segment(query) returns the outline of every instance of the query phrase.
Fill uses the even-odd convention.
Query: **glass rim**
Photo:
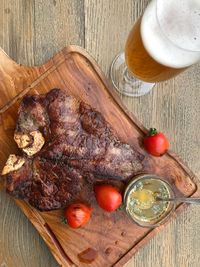
[[[152,179],[159,180],[167,185],[167,186],[170,191],[170,193],[171,197],[175,197],[175,193],[171,186],[169,182],[165,180],[161,177],[155,174],[139,174],[135,176],[128,182],[128,183],[124,192],[123,201],[125,205],[125,209],[127,214],[132,220],[135,223],[139,226],[149,228],[154,228],[159,226],[165,223],[175,211],[176,206],[174,202],[170,202],[171,206],[170,210],[165,214],[164,213],[160,220],[159,220],[154,223],[146,222],[135,219],[131,215],[127,209],[127,202],[128,194],[131,188],[134,184],[140,180],[145,179]]]
[[[158,14],[158,3],[166,1],[167,0],[156,0],[156,19],[160,29],[162,33],[165,37],[166,38],[175,46],[180,49],[187,52],[195,53],[200,52],[200,48],[197,50],[185,49],[187,48],[181,47],[181,46],[177,44],[167,36],[161,25]]]

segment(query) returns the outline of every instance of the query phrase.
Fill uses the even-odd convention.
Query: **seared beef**
[[[47,161],[38,157],[33,160],[33,170],[32,168],[33,176],[33,182],[30,188],[29,203],[34,206],[42,210],[48,210],[61,208],[66,206],[80,191],[83,186],[84,181],[81,175],[76,169],[70,168],[62,162],[55,162]]]
[[[24,164],[18,168],[8,170],[10,165],[5,167],[3,172],[6,176],[6,183],[7,191],[14,196],[25,199],[32,205],[41,210],[50,210],[64,207],[71,201],[75,200],[83,187],[87,184],[87,180],[91,182],[111,179],[125,180],[142,170],[142,164],[143,156],[137,152],[127,144],[122,143],[117,137],[109,125],[100,113],[91,108],[91,107],[58,89],[54,89],[45,95],[26,96],[23,100],[19,110],[19,114],[14,138],[18,145],[23,151],[23,156]]]
[[[43,129],[48,126],[49,122],[49,118],[47,112],[45,102],[45,96],[43,95],[34,95],[32,96],[27,96],[23,98],[21,105],[18,112],[19,116],[18,115],[18,120],[16,126],[16,132],[27,133],[38,130],[43,127]]]
[[[24,164],[19,168],[20,169],[14,170],[6,174],[6,184],[7,192],[17,198],[26,198],[29,193],[29,189],[27,190],[32,183],[33,180],[32,179],[33,174],[32,171],[32,161],[27,159],[25,159]]]

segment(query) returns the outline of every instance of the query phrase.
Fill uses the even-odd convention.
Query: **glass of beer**
[[[175,76],[200,60],[200,0],[152,0],[147,7],[143,14],[134,25],[128,37],[125,47],[125,53],[120,53],[114,60],[111,66],[110,73],[111,79],[116,89],[121,93],[128,96],[141,96],[147,94],[153,87],[155,83],[167,80]]]

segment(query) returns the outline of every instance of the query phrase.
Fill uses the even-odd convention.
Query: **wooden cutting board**
[[[154,173],[166,179],[172,186],[178,195],[193,196],[199,196],[199,191],[198,180],[194,175],[178,158],[174,153],[170,152],[159,158],[152,157],[145,152],[142,147],[142,140],[147,131],[127,109],[122,103],[105,77],[94,60],[81,48],[76,46],[70,46],[65,48],[45,64],[37,67],[28,67],[17,64],[8,57],[3,50],[0,50],[0,172],[10,152],[11,153],[18,153],[16,145],[13,139],[13,135],[17,113],[17,109],[22,97],[27,94],[39,94],[44,93],[55,87],[66,90],[68,94],[71,94],[89,104],[94,108],[102,113],[107,121],[111,124],[116,133],[123,141],[128,143],[145,156],[143,173]],[[142,228],[133,223],[127,216],[124,211],[120,211],[112,213],[106,213],[98,207],[92,193],[90,191],[90,200],[94,210],[91,220],[85,227],[77,230],[73,230],[60,222],[63,215],[63,210],[48,212],[40,212],[36,210],[23,201],[17,199],[16,202],[38,231],[50,249],[55,258],[61,266],[87,266],[89,265],[80,261],[78,255],[89,248],[97,251],[97,256],[90,265],[94,267],[121,266],[129,260],[139,248],[143,247],[152,237],[162,229],[165,225],[155,229]],[[173,217],[186,206],[182,204],[178,206]]]

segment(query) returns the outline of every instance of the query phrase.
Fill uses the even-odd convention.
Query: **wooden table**
[[[149,1],[146,0],[41,0],[0,0],[0,46],[15,60],[19,63],[29,65],[35,65],[42,64],[67,44],[76,44],[84,47],[97,61],[105,73],[108,75],[110,64],[114,56],[123,49],[126,38],[132,24],[140,15]],[[196,175],[200,175],[199,165],[200,151],[200,65],[195,65],[175,79],[157,85],[149,95],[139,98],[122,97],[125,104],[140,120],[147,127],[153,126],[166,133],[171,142],[171,148],[182,157]],[[200,257],[200,206],[190,206],[184,213],[171,223],[143,249],[139,252],[127,263],[125,267],[199,267]],[[37,232],[8,195],[1,191],[0,196],[0,267],[54,267],[58,265]]]

